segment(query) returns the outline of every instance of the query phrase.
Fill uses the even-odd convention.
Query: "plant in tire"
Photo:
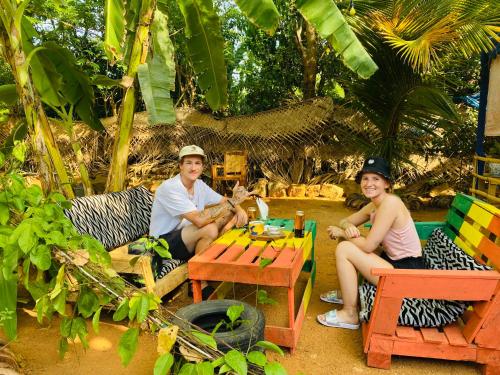
[[[229,372],[239,374],[246,374],[251,365],[252,370],[258,369],[266,374],[286,374],[285,370],[279,363],[269,361],[261,349],[270,350],[283,355],[283,351],[275,344],[263,340],[265,321],[262,312],[244,302],[233,300],[212,300],[186,306],[177,311],[176,315],[178,319],[175,323],[186,330],[191,330],[192,334],[202,343],[218,349],[226,352],[222,357],[210,362],[214,369],[218,369],[218,373],[224,373]],[[180,374],[200,373],[208,361],[197,363],[185,363],[175,370]],[[204,333],[198,330],[193,330],[193,325],[208,332]],[[157,372],[162,375],[165,372]]]

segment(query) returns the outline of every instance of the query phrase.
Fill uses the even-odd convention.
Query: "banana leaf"
[[[148,59],[147,63],[139,65],[138,70],[138,76],[142,94],[148,111],[149,121],[152,124],[165,123],[171,123],[175,122],[175,113],[172,100],[170,94],[175,88],[175,76],[174,49],[168,34],[167,18],[161,11],[156,11],[153,24],[151,28],[153,43],[153,54],[148,54]]]
[[[227,105],[227,71],[224,59],[224,41],[221,33],[221,29],[218,16],[214,10],[211,0],[179,0],[178,3],[185,21],[185,32],[188,50],[193,67],[198,77],[198,83],[200,88],[205,91],[205,97],[212,110],[217,110]]]
[[[17,102],[18,98],[18,97],[15,84],[8,84],[0,86],[0,102],[10,106],[15,104]]]
[[[106,0],[104,9],[105,17],[105,26],[104,49],[109,61],[113,63],[116,60],[120,60],[123,55],[123,43],[125,36],[125,6],[123,0]]]
[[[47,42],[42,45],[43,49],[38,52],[39,56],[43,57],[42,61],[48,61],[54,69],[57,74],[64,78],[59,90],[60,101],[62,105],[68,103],[73,105],[78,116],[88,125],[95,130],[101,131],[105,129],[94,110],[94,93],[89,78],[81,71],[77,65],[74,57],[69,50],[58,45],[54,42]],[[43,72],[48,75],[53,73],[51,71]],[[41,100],[45,101],[43,95]]]
[[[245,16],[253,23],[260,28],[266,31],[269,35],[273,35],[279,23],[279,13],[275,5],[272,0],[235,0],[236,3]]]
[[[30,66],[33,83],[44,102],[52,106],[58,107],[62,105],[59,94],[58,93],[62,85],[62,77],[55,69],[52,63],[43,56],[36,53],[32,54],[32,52],[35,48],[32,43],[32,39],[38,37],[38,34],[27,17],[23,17],[22,22],[22,40],[24,52],[28,55],[31,55]]]
[[[348,24],[341,12],[332,0],[297,0],[296,4],[299,11],[306,20],[313,25],[321,37],[328,40],[337,53],[341,56],[344,64],[350,69],[355,72],[362,78],[366,79],[372,76],[378,68],[377,66],[360,42]]]

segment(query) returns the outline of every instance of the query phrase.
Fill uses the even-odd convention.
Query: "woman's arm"
[[[389,195],[377,209],[376,213],[377,217],[370,231],[366,237],[350,238],[349,240],[365,252],[370,253],[377,249],[380,244],[398,216],[400,209],[402,203],[399,198],[393,195]]]
[[[340,220],[338,227],[344,232],[344,235],[338,237],[343,237],[347,239],[360,237],[360,230],[356,227],[366,222],[370,219],[370,213],[373,209],[373,205],[374,204],[370,203],[364,207],[357,212],[344,219]]]

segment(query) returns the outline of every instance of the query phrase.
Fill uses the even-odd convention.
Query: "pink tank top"
[[[389,258],[393,260],[397,260],[409,257],[420,257],[422,253],[421,245],[412,217],[409,221],[402,229],[397,229],[390,228],[382,241],[384,249]],[[370,220],[373,225],[375,218],[375,212],[370,213]]]

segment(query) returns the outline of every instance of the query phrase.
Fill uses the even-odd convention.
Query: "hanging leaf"
[[[62,83],[59,88],[59,96],[65,98],[65,101],[75,106],[75,111],[82,120],[94,130],[105,130],[100,120],[94,110],[94,94],[92,86],[89,79],[80,69],[77,65],[74,57],[68,49],[59,46],[53,42],[48,42],[43,44],[43,49],[38,54],[45,61],[50,61],[54,69],[63,79]]]
[[[131,360],[137,348],[139,332],[139,328],[130,328],[124,333],[120,339],[118,349],[122,364],[125,366],[127,366]]]
[[[235,0],[236,3],[245,16],[253,23],[260,28],[266,31],[269,35],[273,35],[279,23],[279,13],[275,5],[272,0]]]
[[[105,25],[104,48],[106,54],[110,62],[113,63],[117,60],[121,60],[123,56],[123,47],[122,45],[125,38],[125,9],[123,0],[106,0],[104,9],[105,19]]]
[[[102,306],[97,309],[97,310],[94,314],[92,321],[92,323],[93,329],[95,333],[99,333],[99,329],[100,315],[102,310]]]
[[[165,63],[161,57],[156,54],[152,59],[148,54],[148,62],[144,64],[139,65],[138,70],[138,76],[142,94],[148,114],[150,124],[155,125],[161,123],[174,123],[176,118],[172,100],[170,95],[172,80],[170,82],[169,71]]]
[[[138,66],[138,75],[139,81],[151,124],[166,123],[171,123],[175,122],[175,114],[172,100],[170,94],[175,88],[175,75],[174,48],[168,33],[168,20],[166,15],[159,11],[156,11],[151,29],[153,50],[153,54],[148,54],[148,63]]]
[[[205,91],[205,97],[210,107],[215,111],[227,105],[227,72],[224,57],[224,41],[221,34],[219,19],[213,8],[211,0],[179,0],[178,3],[185,20],[185,32],[187,40],[187,45],[193,67],[198,77],[198,83],[200,88]]]
[[[378,68],[377,66],[360,42],[348,24],[340,11],[332,0],[297,0],[296,4],[298,9],[304,18],[315,27],[320,36],[328,40],[336,51],[342,58],[345,65],[356,73],[362,78],[366,79],[373,75]]]

